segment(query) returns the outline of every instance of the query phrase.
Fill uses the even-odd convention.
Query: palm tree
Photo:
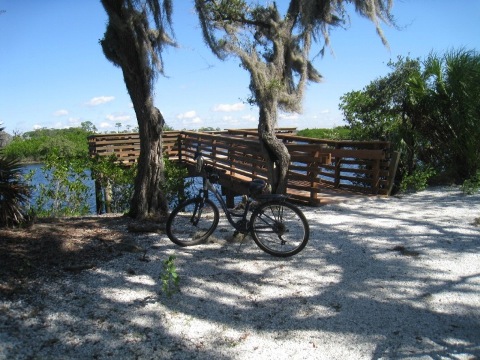
[[[431,53],[423,63],[424,67],[423,72],[410,80],[409,84],[412,95],[416,101],[418,106],[422,108],[423,115],[415,124],[435,150],[432,161],[443,165],[444,169],[448,169],[449,174],[445,174],[453,180],[459,182],[474,176],[480,169],[480,149],[479,145],[480,131],[479,121],[480,117],[480,107],[478,99],[480,92],[480,53],[474,50],[463,49],[452,50],[442,55]]]
[[[264,5],[252,5],[243,0],[195,0],[196,9],[201,23],[204,39],[212,50],[221,60],[231,55],[238,57],[242,65],[250,74],[251,102],[259,106],[259,139],[269,167],[272,190],[278,193],[284,192],[286,188],[286,176],[290,159],[286,146],[275,136],[275,127],[277,123],[277,113],[279,109],[289,112],[300,112],[306,82],[320,82],[321,76],[309,60],[312,42],[320,42],[323,38],[324,47],[329,45],[329,31],[331,27],[344,25],[347,19],[346,5],[353,3],[357,13],[373,21],[381,38],[386,43],[379,25],[379,20],[389,24],[393,24],[390,10],[393,0],[291,0],[283,17],[274,1]]]
[[[162,135],[165,122],[161,113],[153,104],[153,83],[158,73],[163,73],[161,53],[165,45],[174,45],[170,35],[171,31],[172,0],[150,0],[146,1],[130,0],[101,0],[109,19],[104,37],[100,42],[106,58],[114,64],[122,69],[124,80],[132,101],[136,115],[139,128],[140,146],[140,154],[138,164],[138,171],[134,186],[134,194],[131,202],[130,215],[136,218],[164,218],[168,211],[167,198],[161,189],[165,189],[164,166],[162,152]]]
[[[29,188],[25,185],[21,179],[21,168],[18,159],[9,159],[3,156],[2,155],[0,150],[0,227],[17,225],[22,223],[25,219],[24,206],[28,200],[29,196]],[[4,129],[0,128],[0,132]]]

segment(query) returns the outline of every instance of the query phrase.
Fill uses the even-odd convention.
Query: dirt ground
[[[10,296],[20,293],[30,287],[34,281],[47,276],[51,277],[60,276],[66,272],[76,272],[95,267],[98,263],[110,260],[125,252],[142,251],[135,244],[135,239],[139,232],[152,231],[159,231],[160,225],[148,223],[141,224],[125,216],[117,215],[111,216],[96,216],[59,219],[42,219],[25,228],[10,229],[0,228],[0,296]]]

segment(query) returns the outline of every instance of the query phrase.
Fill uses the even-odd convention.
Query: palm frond
[[[25,206],[28,201],[30,194],[30,190],[28,186],[23,183],[21,176],[21,166],[18,160],[0,156],[0,226],[11,226],[21,224],[25,219]]]

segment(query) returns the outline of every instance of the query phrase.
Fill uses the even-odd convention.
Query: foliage
[[[168,157],[164,157],[165,169],[165,175],[166,179],[163,190],[166,195],[167,193],[167,199],[170,207],[174,207],[184,200],[190,197],[188,190],[189,186],[192,184],[192,180],[185,180],[188,174],[188,170],[184,167],[169,160]]]
[[[480,170],[478,170],[476,174],[470,178],[465,180],[463,184],[462,185],[462,190],[465,194],[470,195],[472,195],[480,191]]]
[[[85,162],[83,158],[67,157],[60,156],[58,152],[53,151],[47,155],[42,168],[42,172],[46,179],[46,183],[39,184],[37,189],[36,200],[31,206],[31,210],[36,216],[43,217],[54,217],[83,215],[88,214],[90,210],[86,200],[89,196],[91,190],[85,182],[89,177],[85,170]],[[26,176],[26,181],[31,181],[34,174],[32,172]]]
[[[111,192],[105,195],[101,201],[111,212],[120,213],[127,212],[129,208],[131,199],[133,192],[134,181],[137,169],[136,165],[130,166],[125,166],[118,162],[116,155],[112,155],[109,157],[98,157],[91,159],[90,168],[92,172],[92,176],[98,183],[105,192]],[[108,204],[104,204],[107,202],[108,197]]]
[[[18,160],[13,158],[8,158],[0,154],[0,227],[18,225],[22,223],[26,220],[26,214],[25,210],[30,194],[30,189],[24,182],[21,177],[21,167]]]
[[[163,270],[159,277],[161,281],[162,285],[162,291],[169,297],[170,297],[177,292],[179,292],[179,283],[180,279],[176,269],[175,262],[176,257],[174,255],[170,255],[163,263]]]
[[[457,51],[451,51],[441,56],[432,53],[426,60],[403,58],[389,64],[392,69],[391,73],[373,81],[361,91],[353,91],[342,96],[340,106],[351,131],[352,138],[364,140],[378,139],[391,141],[394,149],[402,151],[396,182],[399,185],[404,177],[406,184],[416,180],[423,186],[423,181],[429,178],[428,183],[461,183],[475,174],[480,168],[480,105],[478,98],[480,91],[480,56],[478,52],[461,49]],[[430,168],[435,169],[436,176],[432,176]]]
[[[46,158],[47,154],[54,150],[61,156],[72,157],[83,156],[87,156],[88,150],[87,136],[92,133],[83,128],[70,128],[68,129],[41,129],[25,133],[21,136],[16,136],[4,149],[6,156],[18,158],[23,161],[42,161]]]
[[[400,191],[403,192],[413,191],[413,192],[425,190],[428,186],[428,182],[436,173],[435,169],[430,166],[424,168],[418,167],[410,174],[404,176],[400,185]]]
[[[201,127],[197,130],[200,132],[215,131],[221,131],[221,130],[218,126],[217,128],[211,127]]]
[[[308,129],[310,128],[299,130],[297,133],[298,136],[310,137],[311,138],[324,139],[339,140],[350,139],[350,129],[343,127],[336,127],[331,129],[325,128],[320,128]]]
[[[478,100],[480,95],[480,52],[459,49],[450,51],[442,56],[432,53],[425,61],[423,75],[413,79],[410,85],[412,97],[415,101],[414,105],[421,109],[422,115],[415,124],[425,141],[430,147],[431,151],[425,154],[428,161],[443,170],[443,176],[449,180],[459,183],[475,175],[480,168],[480,104]]]
[[[125,166],[117,161],[116,155],[108,157],[99,157],[92,159],[90,167],[92,170],[93,176],[99,183],[103,189],[109,189],[110,193],[110,201],[109,206],[112,212],[128,212],[134,189],[134,182],[137,171],[137,165],[129,166]],[[171,161],[166,157],[164,158],[165,166],[165,182],[163,186],[163,190],[166,195],[170,206],[174,206],[184,199],[188,197],[189,195],[186,189],[191,183],[184,179],[187,175],[187,169]]]

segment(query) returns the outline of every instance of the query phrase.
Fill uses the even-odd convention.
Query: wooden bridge
[[[287,192],[293,201],[311,205],[321,205],[338,199],[355,195],[390,195],[400,154],[391,151],[390,142],[380,141],[344,141],[316,139],[296,136],[294,128],[284,128],[277,131],[277,137],[284,142],[291,156],[291,161],[287,176]],[[207,162],[218,170],[220,177],[219,182],[230,206],[232,206],[234,195],[247,194],[247,185],[250,180],[257,178],[268,180],[267,170],[264,157],[261,151],[256,130],[227,130],[214,132],[176,131],[166,131],[163,136],[164,152],[170,160],[186,165],[190,176],[196,176],[194,154],[199,146]],[[119,133],[115,134],[92,135],[88,138],[90,154],[102,156],[116,155],[119,161],[126,165],[136,162],[139,155],[140,145],[138,133]]]

